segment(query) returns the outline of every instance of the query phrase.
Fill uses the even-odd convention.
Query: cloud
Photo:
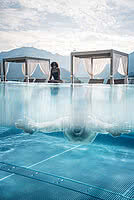
[[[113,0],[109,1],[107,0],[107,3],[111,5],[111,6],[115,8],[116,6],[117,9],[121,8],[130,9],[134,9],[134,1],[130,0],[124,1],[126,0],[120,0],[116,1],[118,0]]]
[[[18,8],[20,9],[12,8],[13,9],[9,8],[7,10],[3,9],[0,13],[0,30],[4,30],[11,31],[15,30],[17,31],[26,30],[30,30],[40,29],[46,18],[45,19],[46,14],[44,13],[38,13],[38,12],[34,10],[26,9]]]
[[[47,24],[47,19],[45,18],[46,14],[46,13],[53,14],[58,14],[59,16],[70,17],[74,23],[78,24],[80,28],[84,28],[89,29],[92,31],[97,30],[102,31],[114,24],[114,18],[107,13],[107,5],[105,1],[106,0],[91,0],[89,4],[89,0],[79,1],[79,3],[75,0],[70,1],[70,0],[64,1],[66,0],[52,0],[46,1],[38,0],[19,0],[15,2],[15,0],[14,1],[6,0],[4,4],[3,2],[3,7],[6,8],[6,13],[5,10],[0,14],[1,18],[3,15],[3,21],[5,18],[5,23],[7,24],[6,18],[7,20],[8,18],[10,23],[14,18],[16,22],[12,21],[13,27],[13,28],[20,29],[25,25],[27,29],[27,20],[28,21],[30,21],[36,25],[38,29],[44,26],[42,18]],[[25,22],[22,26],[22,21]],[[17,6],[18,4],[18,8],[13,8]],[[17,21],[15,16],[17,16]],[[37,26],[40,24],[42,26]],[[31,26],[29,26],[30,30]],[[10,25],[9,28],[11,28]]]
[[[2,42],[0,51],[5,50],[22,47],[22,46],[33,47],[41,49],[47,50],[53,53],[59,53],[63,55],[69,55],[71,51],[75,49],[78,51],[93,50],[112,49],[121,50],[127,52],[133,51],[132,47],[134,46],[134,37],[122,37],[115,35],[112,36],[112,38],[106,34],[100,34],[87,32],[83,31],[83,32],[78,30],[74,32],[70,29],[66,30],[66,29],[61,32],[57,30],[57,31],[53,32],[45,31],[27,31],[15,32],[17,31],[2,32],[0,33]],[[131,46],[127,45],[129,44],[131,40]]]
[[[126,34],[133,35],[134,29],[133,23],[134,15],[134,1],[130,0],[124,1],[125,0],[121,0],[115,1],[117,0],[110,0],[112,1],[107,1],[107,3],[110,9],[110,13],[113,17],[114,16],[116,26],[115,27],[116,30],[115,31],[119,34],[124,34],[124,35]]]
[[[15,46],[19,47],[24,46],[32,46],[44,49],[55,52],[59,52],[63,54],[68,53],[74,49],[80,50],[84,50],[107,49],[114,48],[119,50],[128,51],[126,52],[133,50],[133,43],[134,39],[133,35],[134,29],[133,22],[134,14],[134,2],[131,0],[117,0],[119,1],[113,0],[86,0],[82,1],[72,0],[51,0],[47,1],[39,0],[0,0],[0,18],[1,44],[1,49],[15,48]],[[8,44],[3,42],[8,38]]]
[[[19,0],[3,0],[5,1],[1,0],[0,1],[0,9],[13,8],[20,8],[21,6],[21,4]]]

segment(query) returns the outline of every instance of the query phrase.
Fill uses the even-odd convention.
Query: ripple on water
[[[12,145],[4,144],[0,146],[0,154],[3,154],[8,153],[14,150],[13,146]]]

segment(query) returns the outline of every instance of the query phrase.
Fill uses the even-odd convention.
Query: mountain
[[[2,58],[19,57],[27,56],[32,57],[43,58],[50,59],[52,63],[52,61],[54,61],[58,62],[60,66],[61,67],[69,71],[69,56],[63,56],[59,54],[53,54],[50,52],[31,47],[23,47],[21,48],[13,49],[13,50],[5,52],[1,52],[0,55],[0,60],[4,59]]]

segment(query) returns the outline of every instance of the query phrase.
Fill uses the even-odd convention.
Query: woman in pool
[[[60,78],[60,70],[57,62],[52,62],[51,65],[51,72],[50,77],[48,83],[62,83],[63,82]],[[53,81],[52,79],[53,77]]]

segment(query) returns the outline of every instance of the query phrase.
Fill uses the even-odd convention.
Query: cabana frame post
[[[25,61],[25,76],[26,82],[29,82],[28,69],[27,58]]]
[[[6,79],[5,66],[5,60],[3,58],[3,80],[5,83]]]
[[[91,79],[95,78],[93,76],[93,59],[95,58],[91,58]]]
[[[126,79],[124,79],[124,84],[128,84],[128,70],[129,62],[129,58],[128,56],[127,63],[127,72]]]
[[[74,78],[73,75],[73,55],[71,53],[71,65],[70,63],[71,69],[71,82],[73,85],[74,80],[72,79]]]
[[[113,70],[113,50],[111,50],[110,64],[110,84],[114,84]]]

